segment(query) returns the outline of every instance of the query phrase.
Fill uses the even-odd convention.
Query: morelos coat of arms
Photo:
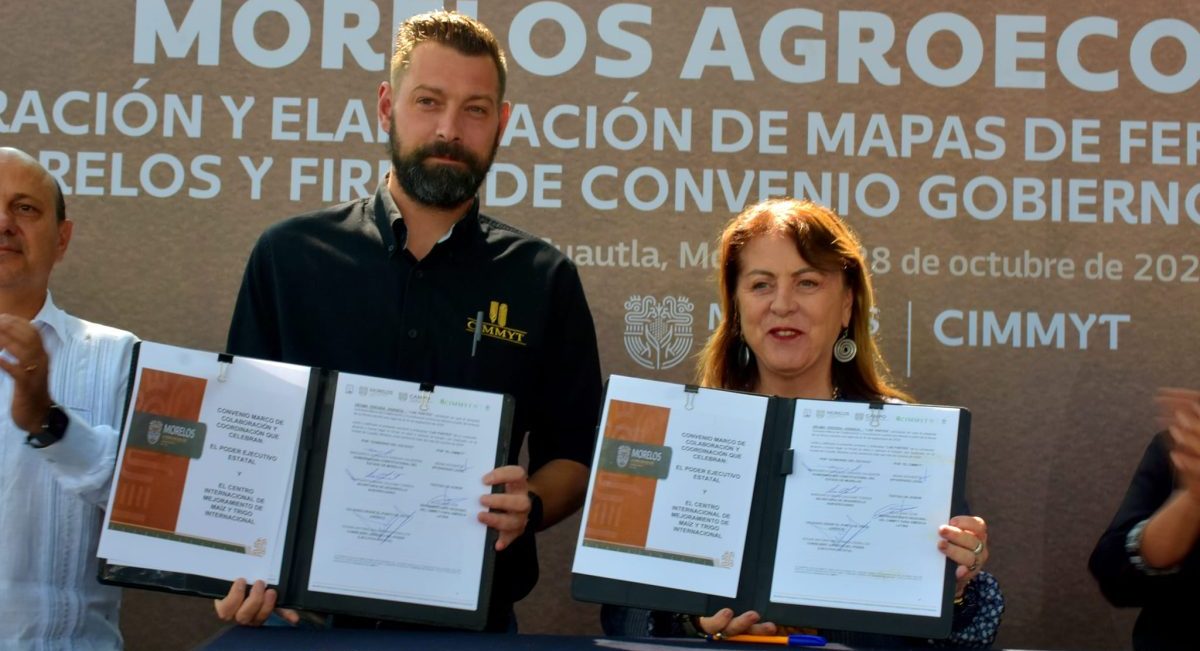
[[[631,448],[627,445],[620,445],[617,450],[616,463],[619,468],[627,468],[631,455]]]
[[[681,296],[668,296],[659,301],[656,297],[633,295],[626,302],[624,342],[627,352],[640,365],[648,369],[662,370],[674,367],[685,359],[693,344],[693,304],[688,298]]]

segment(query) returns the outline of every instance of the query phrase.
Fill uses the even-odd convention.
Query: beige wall
[[[1159,385],[1194,385],[1200,240],[1195,154],[1186,142],[1197,99],[1200,9],[1176,2],[808,2],[802,14],[789,2],[688,3],[641,1],[616,28],[607,2],[523,3],[488,0],[470,4],[513,51],[509,97],[518,105],[486,212],[573,249],[596,320],[605,372],[678,380],[690,377],[691,357],[642,366],[626,351],[624,318],[630,296],[683,296],[693,304],[690,356],[710,330],[711,274],[691,257],[735,210],[778,187],[790,194],[795,173],[832,174],[836,207],[860,232],[876,265],[880,338],[895,373],[922,401],[968,406],[975,413],[968,489],[972,506],[992,527],[992,563],[1009,599],[1001,640],[1006,646],[1116,648],[1127,645],[1130,616],[1107,607],[1086,571],[1086,555],[1110,516],[1153,426],[1150,396]],[[252,20],[257,2],[88,2],[47,1],[0,4],[6,44],[0,88],[0,144],[26,148],[63,173],[77,237],[52,286],[59,304],[86,318],[133,330],[146,339],[206,349],[221,349],[246,253],[266,224],[340,199],[303,180],[306,157],[373,171],[387,154],[373,136],[373,104],[393,15],[422,3],[396,0],[348,21],[372,34],[362,63],[337,44],[337,21],[324,19],[322,7],[360,7],[371,3],[304,3],[309,39],[274,12]],[[573,522],[545,536],[542,584],[521,608],[529,632],[596,631],[595,607],[566,602]],[[153,648],[211,628],[203,601],[131,593],[124,613],[131,648]],[[1007,278],[988,276],[986,255],[1019,258],[1071,259],[1074,277]],[[1025,155],[1031,117],[1080,128],[1079,136],[1051,161]],[[1015,203],[1013,189],[1055,180],[1083,197],[1037,219],[1031,203]],[[205,36],[172,59],[152,29],[154,10],[168,5],[175,26],[190,20]],[[723,151],[712,138],[714,121],[736,109],[756,124],[754,137],[739,151]],[[871,46],[848,46],[855,20],[895,34],[882,62],[849,65]],[[808,150],[817,115],[832,129],[853,113],[856,139],[849,151]],[[938,218],[945,201],[921,201],[921,187],[938,175],[953,177],[960,194],[954,217]],[[640,266],[593,266],[582,247],[634,246]],[[1175,217],[1143,210],[1144,182],[1179,197]],[[686,148],[667,136],[655,147],[655,114],[692,123]],[[714,180],[710,207],[674,187],[677,175]],[[165,136],[165,113],[198,104],[195,138],[179,125]],[[938,260],[938,274],[905,272],[904,257],[916,249]],[[254,98],[240,134],[220,97]],[[1089,277],[1087,261],[1100,257],[1122,264],[1121,279]],[[240,160],[274,162],[256,191]],[[143,136],[138,91],[153,103],[159,118]],[[632,112],[646,118],[647,138],[627,151],[622,143],[637,135]],[[1122,160],[1122,121],[1128,134],[1146,141]],[[514,169],[529,178],[523,198],[499,206],[517,190]],[[904,126],[932,137],[902,149]],[[1117,204],[1128,190],[1135,223],[1125,223]],[[170,160],[185,169],[178,191],[170,191]],[[1070,48],[1070,34],[1107,29],[1117,36],[1092,35]],[[307,106],[316,106],[315,138],[306,137]],[[352,128],[361,105],[369,142]],[[218,5],[223,10],[210,33],[201,23]],[[973,179],[978,189],[968,210],[961,195]],[[322,47],[344,54],[340,67],[322,57]],[[1051,145],[1048,126],[1037,128],[1039,150]],[[1050,345],[1028,338],[1034,319]],[[733,118],[726,118],[725,141],[738,140]],[[630,198],[622,187],[629,176],[642,177]],[[1083,89],[1116,76],[1115,90]],[[656,177],[666,178],[666,199],[658,203]],[[1008,201],[989,218],[999,187]],[[774,132],[760,140],[760,111]],[[662,268],[644,267],[650,246]],[[350,134],[333,142],[345,114]],[[1149,123],[1161,122],[1157,154]],[[552,15],[582,28],[556,28]],[[561,113],[548,135],[545,115]]]

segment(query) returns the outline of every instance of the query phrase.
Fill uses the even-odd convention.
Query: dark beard
[[[409,197],[426,206],[441,208],[450,208],[458,206],[474,197],[486,176],[499,144],[498,138],[487,161],[482,161],[460,144],[442,141],[419,147],[406,155],[401,154],[401,148],[393,122],[389,141],[394,171],[401,187]],[[466,164],[466,168],[442,164],[426,165],[425,161],[432,157],[441,157]]]

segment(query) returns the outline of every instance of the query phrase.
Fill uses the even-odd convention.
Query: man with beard
[[[393,170],[374,196],[286,220],[266,230],[251,254],[233,316],[227,348],[233,354],[384,377],[506,393],[515,397],[510,463],[483,475],[483,485],[504,485],[504,493],[483,495],[479,520],[500,533],[489,630],[512,630],[512,603],[526,595],[536,582],[538,570],[533,533],[565,518],[582,505],[602,392],[595,330],[576,269],[565,256],[541,240],[480,214],[476,193],[489,168],[511,110],[504,98],[506,74],[504,54],[492,33],[477,21],[456,13],[440,11],[413,17],[398,27],[390,79],[379,88],[378,118],[389,133]],[[274,608],[276,595],[258,581],[248,593],[240,579],[217,605],[219,617],[245,624],[262,623]],[[524,436],[528,435],[529,473],[516,463]],[[334,625],[377,627],[379,622],[337,617]]]

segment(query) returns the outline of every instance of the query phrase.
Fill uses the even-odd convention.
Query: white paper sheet
[[[146,369],[172,374],[203,383],[203,399],[193,428],[147,410],[142,422],[157,423],[141,435],[145,443],[134,451],[153,453],[129,459],[131,427],[137,420],[130,417],[125,424],[113,488],[97,555],[115,564],[233,580],[240,577],[279,581],[301,427],[310,374],[307,367],[240,358],[227,365],[219,364],[216,354],[145,342],[141,344],[133,390],[134,406],[141,395]],[[177,516],[165,526],[144,526],[140,514],[162,509],[166,505],[178,508]],[[172,433],[200,447],[199,459],[166,451]],[[170,410],[172,405],[160,398],[152,401],[162,413]],[[185,473],[180,494],[173,492],[179,485],[178,472]],[[162,467],[174,465],[165,478]]]
[[[811,401],[797,401],[792,440],[795,471],[787,477],[770,598],[772,602],[939,617],[943,598],[945,557],[937,548],[937,528],[948,520],[951,505],[959,410],[925,406],[887,405],[881,411],[863,403]]]
[[[481,478],[494,467],[503,403],[501,395],[436,386],[431,395],[420,392],[419,385],[343,373],[339,375],[309,585],[312,591],[473,610],[477,610],[487,528],[477,520],[481,496],[490,491]]]
[[[702,389],[688,394],[681,385],[619,376],[610,377],[600,430],[608,443],[597,446],[573,569],[576,573],[732,597],[736,596],[743,556],[767,404],[765,397]],[[614,403],[634,411],[614,412]],[[634,415],[616,420],[614,413]]]

